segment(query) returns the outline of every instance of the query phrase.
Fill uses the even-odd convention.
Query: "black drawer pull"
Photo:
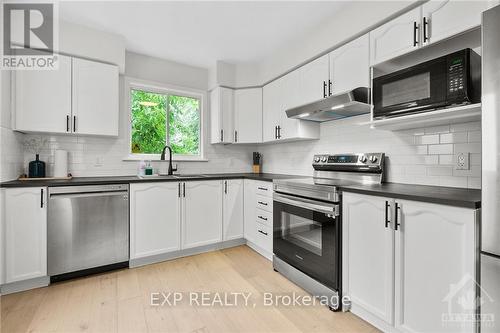
[[[259,187],[257,188],[260,190],[268,191],[268,189],[267,188]]]
[[[268,235],[268,233],[261,230],[258,230],[258,232],[266,236]]]
[[[258,201],[259,204],[266,206],[269,204],[264,202]]]
[[[259,215],[258,218],[262,219],[262,220],[266,221],[269,219]]]

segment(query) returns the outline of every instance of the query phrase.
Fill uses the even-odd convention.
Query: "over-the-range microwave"
[[[374,119],[379,119],[429,111],[439,108],[443,108],[481,102],[481,57],[471,49],[465,49],[401,70],[385,75],[373,78],[373,89]]]

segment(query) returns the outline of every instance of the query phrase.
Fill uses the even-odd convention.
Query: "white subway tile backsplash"
[[[453,145],[451,144],[439,144],[437,145],[430,145],[429,148],[429,154],[433,155],[442,154],[453,154]]]
[[[460,152],[477,153],[477,154],[481,153],[481,143],[464,143],[460,144],[455,144],[454,147],[454,151],[456,152]]]
[[[468,177],[468,186],[466,187],[476,189],[481,189],[481,178],[479,177]]]
[[[479,122],[468,122],[470,123],[454,124],[450,125],[450,132],[455,132],[474,131],[480,131],[481,129],[481,123]]]
[[[464,143],[468,141],[468,137],[467,132],[457,132],[455,133],[450,133],[440,134],[440,138],[439,142],[444,144],[449,143]]]
[[[438,144],[440,143],[440,139],[439,134],[433,134],[435,135],[430,135],[416,136],[415,139],[415,143],[418,144]]]
[[[444,125],[440,126],[437,126],[425,128],[425,134],[433,134],[448,133],[450,130],[450,125]]]
[[[454,155],[439,155],[439,164],[442,165],[453,165],[454,163]]]
[[[435,167],[427,167],[427,175],[432,176],[451,176],[453,173],[453,168],[450,166],[439,166]]]
[[[473,132],[468,132],[468,142],[472,143],[477,142],[481,142],[481,131],[471,131]]]
[[[481,175],[481,167],[477,165],[470,165],[470,168],[467,170],[453,170],[453,176],[460,177],[480,177]]]

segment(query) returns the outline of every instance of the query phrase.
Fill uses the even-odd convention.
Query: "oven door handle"
[[[308,209],[314,211],[332,215],[335,216],[339,216],[339,204],[333,204],[329,205],[325,203],[320,202],[291,196],[287,195],[274,193],[273,200],[279,202],[299,207]]]

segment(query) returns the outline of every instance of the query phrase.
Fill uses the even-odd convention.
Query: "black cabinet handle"
[[[427,36],[427,32],[428,22],[427,18],[424,15],[423,20],[423,42],[425,43],[430,39]]]
[[[236,130],[235,129],[234,136],[234,142],[237,142],[238,140],[238,134]]]
[[[260,190],[268,191],[268,189],[267,188],[259,187],[257,188]]]
[[[281,139],[281,126],[277,126],[278,134],[278,139]]]
[[[261,230],[258,230],[258,232],[262,234],[267,236],[268,234],[268,233]]]
[[[178,196],[180,199],[181,195],[181,183],[178,183]]]
[[[414,22],[413,33],[414,43],[413,41],[413,46],[418,46],[418,42],[417,38],[418,28],[417,22]]]
[[[390,205],[388,201],[385,201],[385,226],[387,229],[390,223],[388,216]]]
[[[262,205],[267,206],[268,204],[264,202],[258,201],[258,203]]]
[[[67,115],[66,120],[66,131],[69,132],[69,115]]]
[[[263,219],[261,220],[267,221],[268,219],[264,217],[259,215],[258,218]]]
[[[330,79],[328,82],[328,95],[331,96],[332,94],[332,82]]]
[[[277,131],[278,126],[275,126],[275,139],[277,139],[278,138]]]
[[[76,116],[73,116],[73,132],[76,132]]]
[[[227,193],[227,181],[224,181],[224,191],[226,195]]]
[[[44,206],[44,189],[41,189],[41,196],[40,207],[43,208]]]
[[[327,96],[326,89],[327,85],[326,81],[323,81],[323,97],[326,98]]]
[[[224,138],[223,129],[221,129],[220,132],[220,141],[223,142],[224,142]]]
[[[400,223],[398,221],[398,212],[400,209],[400,205],[399,207],[398,203],[395,203],[395,215],[394,220],[395,218],[395,223],[394,227],[395,231],[397,231],[399,226],[400,226]]]
[[[187,196],[186,195],[186,186],[185,188],[186,183],[183,183],[183,197]]]

